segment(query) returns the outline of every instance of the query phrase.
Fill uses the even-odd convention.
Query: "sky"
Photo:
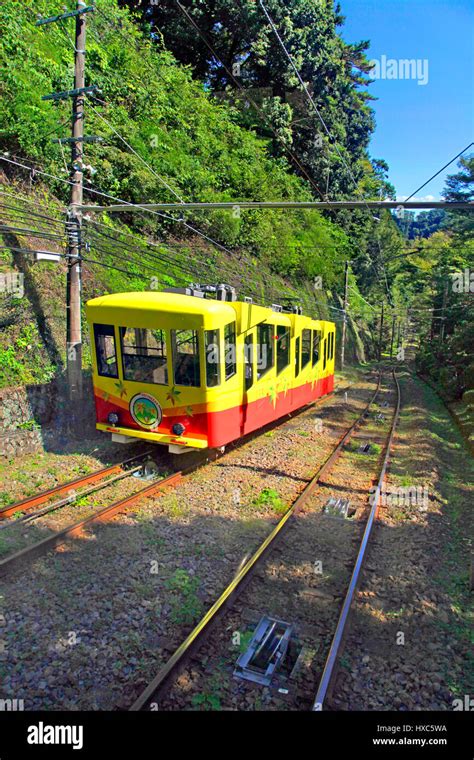
[[[372,157],[385,159],[390,167],[389,178],[396,189],[398,198],[402,200],[408,196],[474,139],[474,0],[340,0],[341,9],[346,21],[340,33],[348,43],[369,39],[368,59],[379,61],[379,77],[368,89],[378,100],[372,102],[377,124],[369,149]],[[457,161],[415,196],[421,200],[439,200],[446,176],[457,171]],[[398,60],[413,59],[418,62],[414,78],[401,78]],[[474,153],[474,145],[467,153]],[[399,78],[387,78],[393,74]]]

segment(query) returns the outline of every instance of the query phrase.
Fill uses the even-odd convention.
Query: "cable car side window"
[[[259,324],[257,327],[257,379],[259,379],[265,375],[274,365],[274,340],[275,326],[270,324]]]
[[[301,367],[302,369],[310,362],[311,358],[311,329],[303,329],[302,334],[302,360]]]
[[[300,369],[300,355],[301,337],[297,337],[296,339],[295,346],[295,377],[299,375]]]
[[[220,384],[220,358],[219,349],[220,331],[218,330],[206,330],[205,335],[206,374],[206,383],[207,387],[214,387]]]
[[[323,348],[323,369],[326,369],[327,358],[328,350],[327,352],[328,346],[327,344],[328,342],[327,338],[324,339]]]
[[[225,326],[224,331],[224,349],[225,371],[225,380],[229,379],[236,374],[236,330],[235,321]]]
[[[290,339],[289,332],[289,328],[284,326],[277,326],[277,333],[276,331],[277,339],[276,343],[277,357],[277,374],[278,374],[289,365],[289,340]]]
[[[200,386],[199,340],[197,330],[172,330],[171,334],[174,374],[174,383],[177,385],[183,385],[196,387]]]
[[[118,370],[116,349],[115,340],[114,325],[94,324],[94,335],[97,364],[97,371],[100,376],[118,378]]]
[[[254,380],[253,358],[254,356],[253,337],[252,333],[245,336],[244,345],[244,360],[245,382],[245,389],[248,390],[252,387]]]
[[[121,347],[124,379],[130,381],[168,385],[168,380],[166,336],[165,331],[160,329],[137,328],[131,327],[120,327]]]
[[[313,336],[312,359],[312,364],[313,366],[318,362],[319,358],[319,348],[321,336],[321,332],[318,330],[313,330]]]

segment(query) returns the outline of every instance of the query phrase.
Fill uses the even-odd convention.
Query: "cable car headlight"
[[[119,420],[119,416],[117,412],[110,412],[107,417],[107,420],[109,424],[114,425],[114,426],[118,424]]]
[[[172,427],[172,431],[174,435],[180,436],[184,433],[185,429],[184,425],[181,423],[175,423]]]

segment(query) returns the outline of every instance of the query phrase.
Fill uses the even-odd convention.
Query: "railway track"
[[[337,673],[337,663],[343,647],[344,638],[347,628],[350,611],[361,573],[374,523],[378,514],[381,495],[400,412],[401,399],[399,382],[394,369],[392,371],[396,389],[396,404],[384,453],[382,466],[373,498],[371,507],[354,567],[333,638],[326,660],[312,709],[316,711],[323,709],[326,699],[333,687]]]
[[[47,490],[42,491],[34,495],[0,509],[0,520],[4,520],[11,517],[19,512],[23,513],[29,511],[42,504],[46,504],[54,497],[65,493],[69,493],[69,501],[72,501],[71,492],[74,498],[78,498],[84,494],[77,491],[90,483],[102,483],[110,476],[122,474],[131,463],[145,457],[152,452],[149,450],[143,453],[127,459],[119,463],[106,467],[72,480],[66,482]],[[93,493],[92,489],[89,493]],[[67,503],[66,499],[63,503]]]
[[[224,455],[217,451],[213,451],[196,463],[157,480],[129,495],[111,503],[81,519],[5,557],[0,560],[0,577],[19,570],[35,559],[72,539],[83,536],[86,529],[94,524],[104,522],[138,503],[141,499],[156,495],[176,486],[182,479],[210,461]],[[148,451],[140,455],[65,483],[3,508],[0,512],[0,529],[36,518],[70,505],[83,496],[88,496],[134,474],[141,466],[131,467],[133,462],[152,453]],[[271,429],[280,425],[290,416],[294,416],[315,404],[308,404],[296,412],[266,426],[263,430]],[[14,521],[4,520],[20,512],[27,512],[42,504],[46,506],[30,515],[20,517]],[[55,502],[51,502],[51,498],[68,492],[68,496]],[[232,445],[238,445],[258,434],[253,433]],[[334,394],[329,394],[314,402],[318,405]],[[332,393],[340,393],[347,390],[349,386],[337,389]],[[89,489],[77,490],[90,483],[96,484]],[[125,466],[130,468],[124,471]]]
[[[238,599],[241,604],[241,596],[249,583],[262,568],[264,559],[275,552],[277,542],[283,535],[288,536],[288,527],[297,523],[295,517],[306,510],[308,503],[323,485],[351,439],[367,419],[371,407],[381,392],[381,376],[380,372],[376,389],[362,413],[340,439],[332,452],[274,528],[250,558],[245,563],[221,595],[176,650],[130,707],[131,712],[141,710],[161,704],[183,670],[189,663],[196,663],[199,671],[199,652],[204,642],[219,625],[222,630],[225,621],[225,631],[243,631],[238,612],[232,616]],[[315,687],[307,707],[312,703],[313,709],[321,709],[332,681],[351,604],[374,522],[376,518],[381,489],[387,466],[399,413],[400,399],[398,382],[393,371],[393,377],[396,394],[393,417],[387,437],[378,479],[372,502],[373,506],[366,515],[365,527],[357,556],[331,646],[324,666],[319,665],[323,675],[314,700]],[[365,502],[359,509],[361,515],[367,511]],[[283,617],[287,618],[288,606],[286,598]],[[228,633],[224,633],[224,639],[228,648]],[[351,528],[356,524],[360,525],[360,521],[352,521]],[[232,618],[230,626],[225,611]],[[301,541],[297,540],[298,548],[301,552]],[[338,590],[339,599],[345,595]]]

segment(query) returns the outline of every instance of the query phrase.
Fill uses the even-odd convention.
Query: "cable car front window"
[[[124,379],[130,381],[154,384],[168,385],[167,355],[166,338],[165,330],[154,329],[127,327],[121,327],[120,332]]]
[[[107,377],[118,378],[116,350],[115,345],[114,325],[94,324],[94,333],[98,374]]]
[[[174,376],[174,383],[177,385],[183,385],[196,387],[200,387],[200,374],[199,345],[198,332],[195,330],[171,330],[171,336],[173,356]]]

